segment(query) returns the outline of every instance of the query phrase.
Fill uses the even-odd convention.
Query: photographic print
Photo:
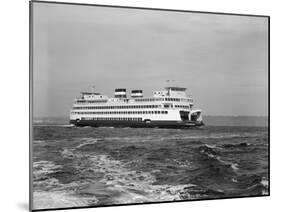
[[[30,187],[30,210],[67,209],[152,203],[246,197],[269,196],[269,17],[260,15],[246,15],[112,6],[30,1]]]

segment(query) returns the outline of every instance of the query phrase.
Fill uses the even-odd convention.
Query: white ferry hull
[[[143,128],[186,128],[203,126],[204,125],[203,121],[152,121],[148,122],[140,121],[131,121],[113,120],[109,121],[105,120],[70,120],[70,123],[76,125],[74,126],[82,127],[86,126],[99,127],[122,127]]]

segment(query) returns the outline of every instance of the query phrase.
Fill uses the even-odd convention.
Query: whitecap
[[[191,166],[191,163],[187,160],[179,161],[181,160],[174,159],[172,160],[179,166],[177,167],[183,168],[187,168]]]
[[[81,138],[80,140],[79,138],[79,143],[80,141],[83,142],[76,147],[76,148],[80,148],[84,146],[94,144],[98,142],[98,139],[94,138]]]
[[[237,179],[233,178],[231,178],[231,181],[237,183],[239,181]]]
[[[264,186],[264,187],[268,188],[269,184],[269,183],[268,179],[267,179],[263,177],[260,183],[262,183],[260,184]]]
[[[93,196],[89,197],[81,197],[77,195],[76,196],[73,192],[61,191],[35,191],[33,194],[33,201],[34,209],[44,209],[59,208],[80,207],[87,206],[92,204],[96,204],[98,202],[97,198]]]
[[[45,142],[45,140],[33,140],[33,143],[37,144],[41,144]]]
[[[217,147],[215,145],[205,144],[206,148],[207,147],[212,149]]]
[[[239,168],[238,167],[238,163],[233,163],[232,162],[231,167],[233,170],[238,170]]]
[[[74,153],[68,149],[63,149],[63,151],[61,151],[62,156],[65,158],[70,159],[74,159],[75,157]]]

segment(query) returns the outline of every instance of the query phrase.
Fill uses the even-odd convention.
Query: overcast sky
[[[93,84],[97,91],[109,96],[113,96],[115,88],[143,89],[146,96],[151,96],[154,90],[160,90],[166,85],[165,80],[174,80],[177,85],[187,87],[189,93],[194,97],[195,107],[203,110],[203,114],[212,115],[267,115],[268,81],[268,27],[266,18],[192,13],[159,11],[66,5],[43,3],[34,3],[34,111],[34,117],[49,116],[68,116],[74,98],[80,95],[80,91],[90,91]]]

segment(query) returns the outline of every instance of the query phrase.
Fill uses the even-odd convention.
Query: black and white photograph
[[[68,209],[139,204],[269,196],[269,16],[261,15],[228,14],[208,12],[81,4],[30,1],[30,116],[30,196],[31,210]]]

